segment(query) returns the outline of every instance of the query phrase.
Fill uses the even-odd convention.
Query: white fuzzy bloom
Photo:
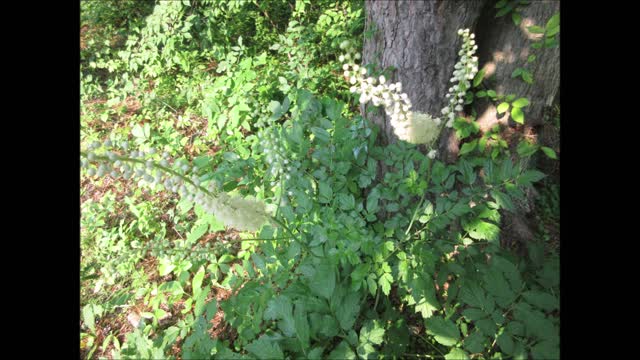
[[[386,80],[384,76],[385,75],[380,75],[379,79],[379,83],[382,84],[384,84]]]
[[[339,61],[342,62],[344,62],[345,59],[344,55],[340,55],[339,57]]]
[[[407,115],[407,121],[394,127],[394,132],[399,139],[415,144],[427,144],[434,140],[439,135],[439,128],[438,124],[431,115],[418,112],[409,112]],[[402,114],[398,117],[401,118]]]
[[[349,69],[349,65],[348,64],[344,64],[343,66],[343,70],[348,70]]]
[[[462,111],[463,109],[463,107],[461,105],[457,105],[455,108],[456,111]]]
[[[435,159],[436,155],[437,155],[437,151],[435,150],[430,150],[428,154],[426,155],[431,159]]]

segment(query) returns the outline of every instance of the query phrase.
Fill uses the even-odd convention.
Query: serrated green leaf
[[[499,206],[512,212],[515,208],[511,199],[508,195],[504,193],[497,190],[491,190],[491,195],[496,201]]]
[[[201,290],[201,286],[205,275],[204,267],[201,267],[197,273],[194,276],[192,280],[192,289],[194,297],[195,297],[199,294]]]
[[[322,264],[318,266],[317,265],[315,274],[309,282],[309,286],[312,292],[317,295],[325,298],[330,299],[334,291],[335,285],[335,270],[331,265],[327,264]]]
[[[515,350],[515,344],[513,340],[513,339],[509,333],[505,331],[500,335],[497,338],[497,343],[500,347],[501,351],[509,355],[513,354]]]
[[[330,135],[325,129],[318,127],[311,127],[311,131],[315,136],[315,137],[319,142],[321,144],[325,144],[329,143],[330,139]]]
[[[294,320],[296,335],[303,349],[305,349],[309,347],[310,330],[306,312],[304,302],[301,301],[296,303],[294,314]]]
[[[531,354],[533,359],[560,359],[559,342],[556,340],[549,340],[544,340],[538,343],[531,348]]]
[[[381,326],[379,322],[375,320],[367,320],[364,324],[360,331],[360,335],[359,339],[360,343],[365,343],[367,342],[378,345],[382,344],[384,337],[385,329]]]
[[[385,273],[379,278],[378,282],[381,288],[383,293],[388,296],[391,288],[391,284],[393,283],[393,276],[389,273]]]
[[[351,348],[348,343],[344,340],[328,355],[328,359],[337,359],[341,360],[346,359],[356,359],[356,355]]]
[[[209,224],[202,224],[193,228],[187,237],[187,243],[192,244],[193,244],[204,235],[209,227]]]
[[[307,353],[307,358],[311,360],[318,360],[322,359],[322,356],[324,349],[323,347],[316,347]]]
[[[521,109],[519,108],[514,108],[511,113],[511,116],[514,121],[521,124],[524,124],[524,115]]]
[[[537,170],[527,170],[527,171],[520,175],[517,179],[517,184],[520,185],[529,185],[536,182],[540,180],[546,176],[545,174]]]
[[[476,328],[477,328],[485,335],[489,337],[491,337],[495,336],[497,329],[497,327],[495,323],[492,319],[481,319],[483,320],[476,321],[475,324]]]
[[[445,355],[445,359],[448,360],[468,360],[469,358],[468,354],[463,350],[459,348],[452,348],[449,353]]]
[[[375,274],[369,274],[369,275],[367,278],[367,286],[372,296],[376,296],[377,286],[376,278]]]
[[[523,293],[523,297],[531,304],[543,310],[548,311],[552,311],[558,308],[559,304],[558,303],[558,299],[550,294],[532,290],[533,291],[528,291]]]
[[[530,103],[528,99],[526,98],[519,98],[512,103],[512,106],[515,108],[521,108],[529,105]]]
[[[459,152],[459,155],[463,155],[468,153],[472,151],[476,148],[478,141],[477,139],[474,140],[468,143],[464,143],[461,148]]]
[[[465,349],[472,353],[481,353],[484,349],[484,342],[486,341],[486,337],[482,335],[479,331],[473,331],[468,337],[464,339],[463,346]]]
[[[342,302],[340,307],[336,311],[336,316],[341,328],[345,330],[348,330],[352,328],[358,315],[360,312],[360,297],[358,292],[349,292],[345,297]]]
[[[465,230],[469,232],[469,235],[473,238],[481,240],[486,240],[493,241],[497,240],[499,235],[500,231],[499,227],[494,224],[482,221],[477,219],[463,226]]]
[[[502,102],[502,103],[498,105],[497,110],[498,113],[500,114],[506,112],[509,108],[509,104],[505,102]]]
[[[319,182],[319,202],[325,204],[331,202],[332,197],[333,195],[333,191],[329,185],[326,182],[323,181]]]
[[[456,344],[460,339],[460,333],[458,327],[451,320],[446,320],[440,316],[433,316],[426,320],[425,319],[426,329],[427,333],[434,336],[435,340],[441,344],[447,346],[452,346]]]
[[[536,56],[537,55],[532,54],[528,56],[527,61],[529,63],[533,62],[534,60],[535,62]]]
[[[469,308],[464,310],[462,314],[467,320],[472,321],[476,321],[481,319],[486,318],[490,315],[480,309],[474,308]]]
[[[258,339],[249,344],[245,347],[247,351],[254,355],[259,359],[270,359],[268,360],[277,359],[283,359],[284,355],[279,345],[275,342],[267,339],[268,338],[264,335]]]

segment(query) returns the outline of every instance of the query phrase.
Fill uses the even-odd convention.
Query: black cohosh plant
[[[369,79],[350,40],[341,44],[344,75],[361,102],[384,107],[400,142],[384,147],[376,145],[377,130],[362,117],[350,115],[343,104],[328,97],[318,97],[305,90],[293,89],[274,108],[272,119],[258,127],[250,155],[256,166],[246,171],[262,176],[264,182],[246,192],[262,195],[261,199],[233,195],[207,175],[212,169],[196,166],[153,149],[142,151],[130,149],[127,142],[96,142],[81,152],[81,165],[89,176],[114,176],[162,187],[198,205],[229,227],[257,233],[255,247],[234,266],[233,296],[220,304],[226,320],[237,332],[238,338],[231,344],[204,337],[213,311],[204,311],[204,299],[197,304],[191,324],[202,331],[184,343],[202,358],[361,358],[409,356],[409,338],[414,337],[420,345],[412,345],[430,356],[453,358],[525,357],[552,358],[557,344],[557,325],[552,313],[557,310],[557,282],[552,273],[555,259],[539,259],[534,265],[512,257],[498,246],[500,209],[508,209],[512,198],[519,198],[523,188],[542,178],[540,172],[519,170],[507,156],[493,160],[467,153],[457,164],[447,165],[437,160],[433,146],[445,125],[452,127],[478,69],[473,33],[460,29],[463,42],[447,96],[449,100],[440,117],[411,111],[411,101],[399,83],[391,83],[383,76]],[[166,350],[178,332],[168,329],[153,343],[158,354]],[[425,331],[412,335],[407,321],[415,321]],[[127,350],[135,348],[143,336],[137,331]],[[387,165],[388,171],[380,178],[377,169],[379,162]],[[423,155],[414,144],[426,144],[430,151]],[[205,270],[198,271],[198,289]],[[385,218],[378,217],[384,205]]]

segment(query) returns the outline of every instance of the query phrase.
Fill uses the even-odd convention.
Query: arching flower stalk
[[[360,103],[364,104],[370,101],[376,106],[384,106],[385,112],[390,118],[390,122],[395,134],[399,139],[415,144],[427,144],[429,149],[428,156],[433,159],[438,153],[433,147],[444,126],[452,127],[455,117],[455,112],[461,112],[466,92],[470,87],[471,82],[478,70],[478,58],[474,56],[477,46],[474,39],[475,35],[469,32],[469,29],[461,30],[457,32],[463,39],[463,44],[459,53],[460,59],[455,65],[451,82],[458,82],[450,88],[446,96],[449,100],[448,104],[440,111],[447,121],[444,125],[441,119],[426,113],[411,111],[412,105],[408,95],[402,92],[402,86],[400,82],[388,83],[386,78],[382,75],[377,78],[366,77],[367,69],[355,63],[361,57],[349,41],[343,41],[339,47],[347,52],[343,55],[338,58],[343,64],[344,75],[351,86],[349,91],[360,94]]]
[[[159,162],[150,159],[156,154],[155,148],[148,151],[131,151],[127,156],[128,142],[123,142],[115,146],[108,140],[103,143],[95,142],[85,151],[81,151],[81,166],[86,169],[89,176],[103,176],[108,174],[115,178],[121,177],[127,179],[137,178],[142,183],[153,185],[160,185],[172,192],[177,193],[188,200],[193,201],[226,225],[243,231],[255,231],[271,219],[265,205],[256,199],[230,195],[221,191],[214,181],[202,183],[196,173],[197,167],[192,167],[184,160],[172,160],[167,152],[163,153]]]

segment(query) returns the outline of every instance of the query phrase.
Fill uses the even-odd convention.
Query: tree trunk
[[[558,100],[559,88],[559,48],[536,50],[537,60],[527,64],[527,58],[531,51],[531,39],[535,37],[526,30],[526,26],[537,25],[544,27],[548,19],[559,10],[559,1],[535,1],[522,8],[522,23],[517,27],[509,15],[496,19],[495,1],[485,0],[436,0],[432,1],[367,1],[365,34],[374,33],[364,39],[363,64],[375,64],[381,70],[393,65],[395,69],[391,80],[401,82],[413,105],[413,111],[425,112],[435,116],[441,116],[440,111],[447,102],[445,95],[451,85],[450,81],[461,42],[456,30],[466,28],[475,33],[478,46],[479,67],[487,69],[485,78],[492,77],[488,83],[498,94],[515,94],[516,98],[527,97],[531,104],[524,108],[525,126],[515,127],[516,123],[507,121],[506,117],[498,118],[495,105],[485,101],[475,101],[473,105],[477,109],[479,125],[484,132],[498,123],[535,137],[542,125],[547,109]],[[505,217],[506,228],[515,229],[508,235],[518,240],[531,238],[533,234],[525,217],[532,205],[530,201],[515,212]],[[397,141],[388,119],[381,109],[369,109],[370,104],[362,108],[365,115],[381,128],[381,143],[386,144]],[[459,141],[455,136],[455,132],[445,128],[440,141],[438,157],[451,164],[458,158]],[[519,78],[512,78],[511,74],[516,67],[526,67],[533,75],[534,85],[529,85]],[[386,171],[382,163],[379,171]],[[546,131],[557,136],[557,131]]]

